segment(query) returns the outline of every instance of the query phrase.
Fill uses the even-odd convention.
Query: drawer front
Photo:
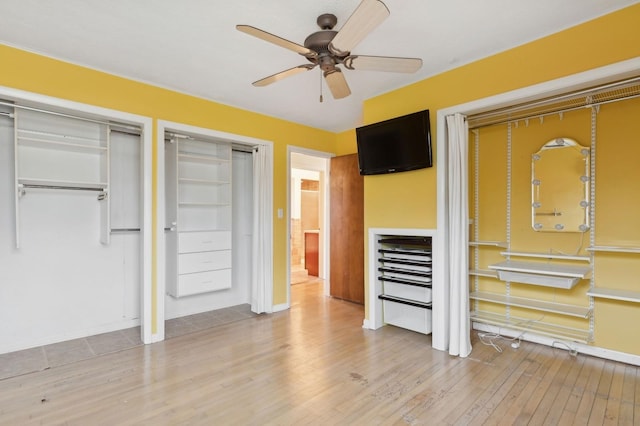
[[[383,284],[384,288],[384,294],[401,298],[423,302],[432,302],[432,293],[431,288],[429,288],[385,281]]]
[[[411,306],[391,301],[383,300],[383,315],[385,323],[408,329],[414,331],[425,334],[430,334],[432,331],[432,310],[423,308]]]
[[[187,253],[200,252],[214,250],[222,250],[231,249],[231,231],[208,231],[206,232],[197,232],[179,233],[179,253]]]
[[[232,278],[231,273],[231,269],[222,269],[224,270],[211,271],[182,275],[178,277],[178,291],[177,297],[193,295],[231,288]]]
[[[231,258],[231,250],[222,250],[220,251],[197,252],[195,253],[179,254],[178,259],[178,274],[185,274],[215,270],[231,268],[232,259]]]

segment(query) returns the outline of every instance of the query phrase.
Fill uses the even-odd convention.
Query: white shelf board
[[[190,202],[179,202],[178,204],[179,206],[188,207],[221,207],[227,206],[231,205],[228,203],[206,202],[200,202],[192,201]]]
[[[500,254],[506,256],[520,257],[541,258],[549,259],[566,260],[570,260],[583,261],[590,262],[590,256],[570,255],[554,253],[530,252],[505,251]]]
[[[640,253],[640,247],[636,246],[594,246],[587,248],[588,251],[595,252],[613,252],[634,253]]]
[[[492,265],[488,265],[490,269],[501,271],[507,271],[556,276],[578,278],[583,279],[588,277],[591,272],[591,267],[587,266],[556,264],[537,262],[530,262],[512,261],[508,260]]]
[[[219,157],[204,154],[190,153],[178,153],[178,161],[183,161],[203,163],[212,164],[224,164],[231,162],[227,159],[223,159]]]
[[[493,293],[488,292],[479,291],[470,293],[470,299],[495,303],[511,306],[515,306],[535,310],[560,314],[582,318],[588,318],[591,314],[591,309],[586,307],[543,301],[535,299],[526,298]]]
[[[85,144],[76,142],[58,141],[34,137],[24,137],[18,136],[18,145],[21,146],[59,150],[89,153],[96,153],[100,154],[107,151],[106,146]]]
[[[33,185],[45,187],[75,188],[98,189],[103,189],[107,188],[108,184],[104,182],[68,181],[64,180],[42,179],[32,178],[18,178],[18,185]]]
[[[507,243],[502,241],[470,241],[468,245],[476,247],[481,246],[494,247],[507,248]]]
[[[230,183],[231,182],[225,181],[214,180],[202,179],[184,178],[180,178],[177,180],[181,183],[188,184],[209,185],[213,186],[226,185]]]
[[[592,297],[609,299],[640,303],[640,291],[635,291],[616,289],[594,288],[587,292],[587,295]]]
[[[583,266],[556,264],[536,262],[525,262],[508,260],[492,265],[488,265],[490,269],[498,271],[498,276],[500,280],[535,285],[558,288],[568,289],[572,288],[581,280],[589,277],[592,270],[590,266]]]
[[[482,311],[471,312],[471,321],[526,332],[567,340],[583,343],[590,343],[593,339],[592,334],[587,330],[576,329],[538,321],[534,319],[529,319],[512,317],[508,318],[504,315]]]
[[[477,269],[473,269],[469,271],[469,275],[476,276],[487,277],[494,278],[498,278],[498,274],[497,271],[487,270]]]

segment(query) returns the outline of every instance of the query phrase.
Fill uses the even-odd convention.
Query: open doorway
[[[323,294],[328,294],[328,206],[328,190],[329,160],[332,154],[289,147],[289,193],[288,202],[289,210],[288,269],[290,286],[308,282],[312,280],[323,280]]]

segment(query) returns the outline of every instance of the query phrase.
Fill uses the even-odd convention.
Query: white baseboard
[[[274,305],[272,308],[272,313],[284,311],[290,308],[289,304],[288,303],[283,303],[285,304]]]
[[[363,321],[363,323],[362,328],[367,329],[371,329],[369,320],[365,318]]]
[[[499,331],[500,334],[509,337],[517,337],[522,335],[521,340],[528,341],[552,347],[570,350],[566,345],[569,344],[570,348],[578,353],[630,364],[640,366],[640,356],[616,351],[609,349],[573,342],[538,335],[528,332],[524,334],[520,331],[506,328],[477,323],[471,323],[474,330],[493,332]]]

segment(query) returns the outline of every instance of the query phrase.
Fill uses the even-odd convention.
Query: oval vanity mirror
[[[578,144],[575,140],[567,138],[556,138],[544,144],[541,149],[532,156],[532,225],[534,230],[544,232],[586,232],[589,228],[589,170],[590,149]]]

